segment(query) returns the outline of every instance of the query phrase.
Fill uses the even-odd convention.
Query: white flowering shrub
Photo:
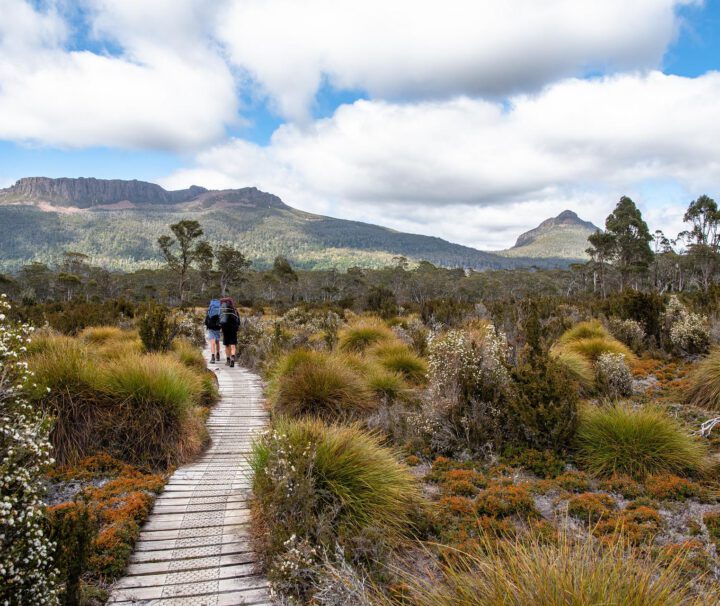
[[[23,325],[13,325],[6,317],[10,307],[4,295],[0,299],[0,603],[10,606],[42,606],[59,603],[52,560],[54,546],[45,533],[41,477],[42,469],[52,463],[47,427],[40,415],[28,402],[23,392],[32,380],[32,375],[22,357],[30,340],[31,328]]]
[[[608,328],[610,333],[617,339],[629,347],[635,352],[641,351],[645,342],[646,334],[641,324],[634,320],[630,319],[622,320],[618,318],[611,318],[608,322]]]
[[[698,314],[689,311],[677,297],[673,296],[668,303],[664,317],[666,331],[673,350],[683,355],[694,355],[707,353],[710,346],[710,331],[708,319]]]
[[[489,453],[498,442],[502,413],[501,408],[503,400],[507,397],[512,382],[508,368],[509,350],[505,336],[490,323],[474,331],[453,330],[440,334],[432,335],[429,341],[428,370],[430,386],[425,406],[410,422],[435,452],[450,454],[466,451]]]
[[[613,399],[625,397],[632,395],[633,389],[633,381],[631,372],[623,354],[605,353],[600,355],[595,364],[597,386],[601,393]]]

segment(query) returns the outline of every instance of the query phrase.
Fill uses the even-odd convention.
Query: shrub
[[[340,349],[345,352],[363,352],[368,348],[379,343],[387,343],[395,340],[395,336],[391,329],[378,320],[365,319],[340,331],[338,337],[338,341]]]
[[[621,354],[605,353],[599,356],[595,364],[597,386],[600,392],[610,398],[615,399],[632,395],[633,389],[633,379],[629,368],[625,360],[625,356]]]
[[[588,407],[582,412],[577,434],[578,459],[591,473],[601,476],[609,476],[618,473],[641,479],[649,474],[667,472],[695,472],[704,468],[705,446],[685,431],[679,423],[659,410],[650,408],[634,409],[621,404],[605,408]]]
[[[314,415],[330,420],[352,418],[372,410],[376,404],[367,385],[357,373],[347,366],[342,358],[321,352],[304,352],[300,354],[292,353],[278,363],[280,369],[289,369],[282,375],[280,370],[275,371],[276,386],[273,392],[273,407],[277,413],[294,417],[305,415]]]
[[[0,509],[0,602],[13,605],[30,604],[41,606],[57,604],[57,591],[55,585],[55,571],[50,559],[54,545],[44,533],[42,502],[43,494],[42,473],[52,462],[45,424],[39,411],[29,404],[25,390],[33,379],[23,358],[32,330],[27,326],[13,325],[6,319],[11,306],[6,302],[5,295],[0,295],[0,437],[0,498],[2,502]]]
[[[166,351],[171,347],[172,341],[178,330],[178,326],[167,309],[163,307],[152,305],[139,319],[138,326],[139,335],[146,352],[151,352]]]
[[[411,515],[420,498],[417,484],[408,468],[398,461],[398,454],[381,446],[378,438],[354,426],[346,427],[326,424],[314,419],[294,420],[277,418],[272,431],[254,442],[251,463],[254,473],[253,486],[257,504],[257,514],[267,532],[260,536],[259,550],[269,568],[269,577],[274,586],[298,597],[309,598],[317,574],[313,568],[323,553],[335,553],[336,544],[343,549],[348,560],[370,565],[373,558],[382,557],[383,549],[401,541],[410,528]]]
[[[667,562],[628,551],[626,540],[617,540],[606,546],[587,535],[576,540],[563,532],[556,541],[547,541],[539,538],[496,541],[489,537],[481,541],[480,548],[472,553],[457,554],[444,569],[442,581],[435,580],[409,579],[407,583],[411,602],[419,606],[526,606],[532,604],[548,606],[563,606],[567,604],[615,606],[698,606],[715,602],[718,597],[714,589],[702,591],[687,584],[678,570],[682,557],[674,558],[668,567]]]
[[[689,384],[686,396],[687,401],[692,404],[711,410],[720,410],[720,349],[715,349],[704,359],[699,362],[690,374],[688,378]]]
[[[685,355],[703,354],[708,352],[710,344],[710,335],[707,318],[691,312],[684,306],[677,296],[672,296],[669,301],[664,316],[665,329],[672,349],[678,353]]]
[[[659,499],[684,500],[688,498],[701,496],[702,492],[700,485],[686,478],[682,478],[671,474],[650,475],[646,480],[645,485],[650,496]]]
[[[572,516],[579,518],[591,524],[597,523],[602,519],[610,516],[612,511],[616,506],[614,499],[607,494],[588,492],[572,496],[568,503],[568,513]]]
[[[525,486],[496,484],[488,487],[477,496],[475,502],[475,509],[478,515],[496,517],[506,517],[512,515],[518,515],[530,516],[536,513],[532,497]]]
[[[401,344],[394,345],[390,344],[384,344],[377,346],[370,351],[371,355],[378,359],[379,363],[388,370],[402,375],[408,380],[414,383],[421,383],[426,380],[427,372],[427,364],[419,357],[410,351],[405,345]]]
[[[624,320],[617,318],[610,318],[608,322],[608,328],[613,337],[614,337],[629,347],[637,353],[643,349],[646,338],[645,332],[641,324],[635,320],[629,319]]]
[[[505,433],[512,439],[531,448],[542,450],[549,449],[559,452],[566,450],[573,440],[577,426],[577,410],[578,398],[577,391],[565,368],[545,353],[533,357],[528,361],[519,365],[511,371],[515,386],[513,397],[508,400]]]
[[[542,478],[553,478],[561,474],[565,467],[565,463],[553,450],[538,450],[530,448],[516,451],[509,450],[506,454],[505,459],[508,464],[513,466],[522,467]]]

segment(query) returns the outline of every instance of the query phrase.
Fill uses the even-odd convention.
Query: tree
[[[197,267],[200,274],[201,282],[201,293],[204,293],[207,286],[213,277],[213,269],[214,253],[211,245],[206,241],[202,241],[197,244],[195,250]]]
[[[615,264],[619,272],[621,281],[621,289],[625,288],[631,275],[641,275],[646,273],[653,258],[653,254],[649,244],[653,239],[639,209],[629,197],[623,196],[618,203],[615,209],[606,219],[606,231],[615,238]]]
[[[606,265],[611,262],[615,253],[616,241],[614,234],[598,230],[587,238],[591,246],[585,251],[591,256],[592,262],[599,268],[601,294],[603,298],[606,296]],[[593,272],[593,285],[595,290],[596,277],[597,273],[595,269]]]
[[[194,262],[200,257],[195,242],[199,237],[203,235],[203,231],[198,221],[192,220],[184,220],[169,226],[174,235],[175,239],[168,235],[164,235],[158,238],[158,244],[170,270],[179,276],[179,294],[180,304],[184,301],[189,269]],[[174,252],[177,244],[178,253]]]
[[[244,279],[244,272],[251,264],[240,250],[231,245],[221,245],[216,249],[215,256],[217,260],[217,268],[221,296],[225,296],[229,287],[239,285]]]
[[[683,218],[684,222],[692,224],[690,229],[681,233],[679,237],[688,240],[688,252],[698,273],[700,285],[706,293],[709,289],[712,278],[717,269],[718,261],[718,250],[720,235],[719,231],[720,223],[720,212],[715,201],[706,195],[702,195],[690,204]]]
[[[278,279],[284,282],[298,282],[298,277],[287,259],[281,256],[278,256],[274,259],[272,272]]]

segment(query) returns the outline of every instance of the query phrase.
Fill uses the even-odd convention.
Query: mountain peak
[[[573,210],[564,210],[559,215],[545,220],[539,226],[524,233],[519,236],[513,248],[517,248],[529,245],[541,237],[552,231],[559,230],[564,230],[575,227],[582,231],[588,231],[588,234],[593,233],[599,229],[593,224],[580,218]]]

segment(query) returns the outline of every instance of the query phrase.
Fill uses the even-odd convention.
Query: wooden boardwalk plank
[[[221,400],[212,411],[207,423],[212,443],[198,460],[176,470],[156,502],[153,511],[144,525],[124,577],[114,585],[108,604],[115,606],[272,606],[267,581],[256,573],[256,558],[252,552],[248,532],[249,512],[248,505],[252,474],[247,458],[253,437],[263,430],[267,421],[259,377],[241,367],[230,368],[219,364],[211,367],[218,377]]]

